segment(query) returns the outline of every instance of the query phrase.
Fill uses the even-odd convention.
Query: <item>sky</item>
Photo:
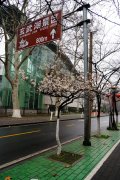
[[[92,12],[88,13],[88,18],[89,18],[94,21],[91,21],[91,26],[95,27],[96,28],[101,28],[101,31],[98,31],[97,35],[94,36],[94,38],[99,37],[100,40],[102,44],[103,44],[101,50],[102,48],[102,53],[103,53],[111,48],[116,43],[120,42],[119,40],[120,22],[120,16],[118,16],[116,9],[113,3],[112,2],[112,0],[101,2],[101,3],[97,5],[98,0],[87,0],[89,1],[84,1],[90,3],[91,7],[90,6],[90,11]],[[119,53],[116,53],[116,56],[115,54],[108,58],[106,58],[106,65],[108,65],[108,62],[112,67],[112,63],[117,66],[120,62],[119,61]],[[1,48],[0,49],[0,55],[3,55],[4,53],[4,41],[0,42],[0,47],[3,47]],[[115,2],[117,6],[117,0],[113,1]],[[107,19],[105,19],[101,17],[105,17]],[[111,3],[107,3],[107,2],[111,2]],[[0,72],[1,74],[1,70],[0,68]]]

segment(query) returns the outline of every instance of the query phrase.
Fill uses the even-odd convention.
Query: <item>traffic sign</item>
[[[17,41],[16,50],[18,50],[18,51],[29,47],[36,46],[40,44],[42,44],[59,39],[61,39],[62,27],[62,11],[60,10],[58,11],[52,13],[54,14],[50,14],[32,22],[23,26],[19,28],[18,27],[17,36]]]

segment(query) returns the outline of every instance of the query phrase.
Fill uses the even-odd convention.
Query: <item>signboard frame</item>
[[[56,40],[61,39],[62,33],[62,10],[58,10],[58,11],[53,12],[53,15],[52,13],[45,16],[27,24],[17,29],[17,34],[16,51],[17,51],[24,50],[22,49],[33,47],[38,45],[47,43],[51,41],[55,41]]]

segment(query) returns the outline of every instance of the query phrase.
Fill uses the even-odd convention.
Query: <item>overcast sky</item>
[[[117,1],[117,0],[114,1],[116,4],[114,5],[112,0],[105,1],[100,3],[101,4],[97,4],[98,0],[87,0],[89,1],[84,1],[90,3],[91,6],[90,9],[92,12],[87,14],[89,18],[94,20],[93,25],[93,26],[97,26],[101,27],[102,31],[100,32],[99,36],[101,40],[104,45],[103,47],[109,48],[109,47],[113,46],[113,44],[120,42],[120,34],[119,36],[120,28],[120,17],[117,12],[115,5],[117,5]],[[113,55],[107,60],[113,62],[117,64],[117,63],[119,60],[119,55],[117,52],[116,55],[113,56]],[[2,41],[0,44],[0,55],[4,54],[4,44]],[[99,21],[99,25],[98,23]]]

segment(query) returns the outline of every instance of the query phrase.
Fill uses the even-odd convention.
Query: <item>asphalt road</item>
[[[46,123],[42,123],[34,125],[17,126],[11,127],[0,128],[0,165],[10,162],[14,160],[25,156],[36,152],[53,146],[56,145],[55,135],[56,123],[57,122],[44,122]],[[84,132],[84,120],[80,119],[81,120],[72,120],[60,121],[60,136],[61,142],[64,142],[73,138],[80,137],[78,136],[83,136]],[[105,129],[108,125],[109,118],[107,117],[101,117],[101,129]],[[96,118],[92,118],[92,123],[91,128],[93,133],[97,130],[97,125]]]

